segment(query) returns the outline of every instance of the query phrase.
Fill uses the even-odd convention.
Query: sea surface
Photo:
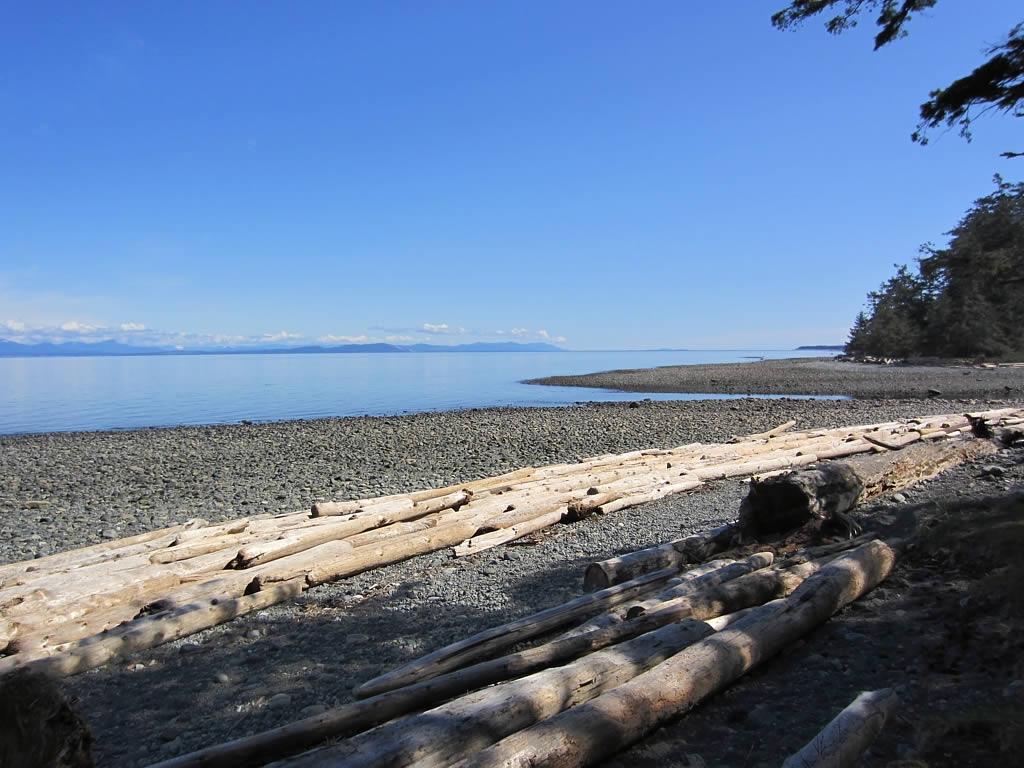
[[[810,356],[826,352],[783,350],[729,350],[725,351],[655,351],[293,354],[113,357],[0,358],[0,434],[118,429],[363,415],[382,415],[493,406],[547,406],[581,401],[658,400],[736,397],[731,395],[643,394],[584,388],[525,385],[521,380],[559,374],[577,374],[616,369]]]

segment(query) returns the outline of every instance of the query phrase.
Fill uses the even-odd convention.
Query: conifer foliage
[[[898,267],[896,274],[868,296],[868,310],[857,315],[845,350],[851,355],[890,358],[924,357],[969,358],[1024,358],[1024,183],[1006,183],[997,175],[995,192],[976,201],[950,235],[950,241],[944,249],[924,245],[916,273],[905,266]]]

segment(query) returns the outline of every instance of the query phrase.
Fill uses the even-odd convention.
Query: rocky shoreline
[[[440,485],[517,468],[645,447],[667,447],[765,430],[792,418],[802,427],[835,426],[978,408],[1004,400],[810,400],[748,399],[584,404],[560,408],[475,410],[394,417],[338,419],[244,425],[0,437],[0,561],[17,560],[142,531],[194,517],[212,520],[308,507],[314,500],[360,497]],[[350,700],[352,686],[421,653],[490,626],[578,595],[586,563],[732,520],[746,488],[739,482],[722,482],[703,490],[552,530],[534,538],[534,546],[508,546],[456,561],[444,550],[311,590],[303,597],[65,681],[94,732],[99,766],[141,766],[216,742],[260,731]],[[677,752],[679,732],[665,731],[675,755],[669,760],[657,735],[621,760],[684,766],[688,750],[711,756],[717,748],[700,744],[699,734],[687,733],[685,749]],[[722,705],[708,704],[709,732],[730,726],[736,693],[727,694]],[[777,760],[795,737],[791,734],[758,757]],[[937,483],[932,495],[953,492]]]
[[[872,400],[843,401],[747,398],[735,400],[589,403],[566,407],[485,409],[409,415],[122,431],[0,436],[0,562],[33,558],[61,550],[140,533],[197,517],[215,521],[256,514],[308,509],[314,501],[367,497],[451,484],[527,466],[577,460],[590,455],[652,447],[672,447],[695,441],[720,442],[735,434],[759,432],[794,418],[801,428],[871,422],[930,413],[956,412],[973,406],[958,401]]]
[[[1024,397],[1024,368],[985,368],[963,365],[882,365],[850,362],[818,358],[803,358],[736,363],[672,366],[654,368],[606,371],[573,376],[554,376],[526,381],[531,384],[598,388],[633,392],[666,393],[833,395],[861,398],[932,398]]]

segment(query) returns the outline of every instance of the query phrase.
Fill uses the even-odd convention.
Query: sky
[[[795,31],[775,31],[769,17],[784,1],[759,2],[401,2],[0,2],[0,337],[23,341],[119,339],[130,343],[187,345],[508,340],[549,340],[567,348],[767,348],[844,341],[852,318],[896,264],[913,262],[924,242],[942,243],[973,200],[991,191],[995,171],[1017,181],[1023,162],[1000,159],[1003,150],[1024,150],[1014,119],[998,115],[977,121],[973,143],[940,131],[925,148],[909,141],[927,93],[970,71],[1021,17],[1017,1],[944,2],[911,23],[909,37],[874,53],[870,19],[851,33],[831,37],[816,20]]]

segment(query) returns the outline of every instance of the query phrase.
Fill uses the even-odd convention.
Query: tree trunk
[[[744,538],[756,539],[762,535],[779,533],[801,527],[813,519],[824,522],[831,520],[855,506],[863,491],[863,485],[856,473],[849,465],[839,462],[827,462],[816,466],[752,482],[747,496],[741,505],[739,522]]]

